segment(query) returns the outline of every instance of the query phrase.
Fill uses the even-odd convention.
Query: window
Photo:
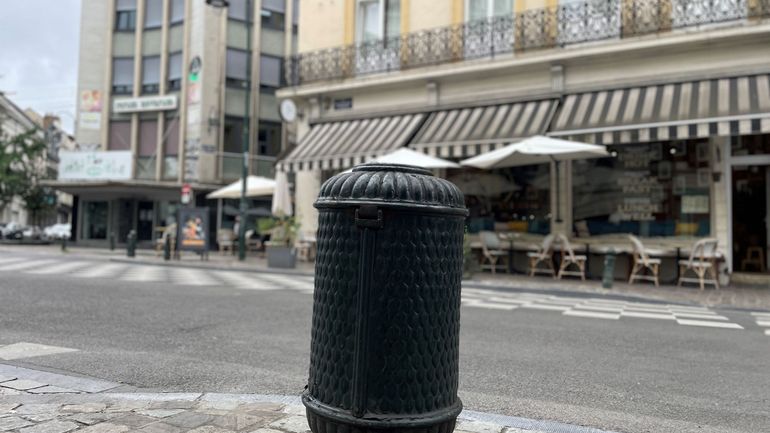
[[[183,22],[184,18],[185,10],[185,0],[171,0],[170,20],[170,24],[177,24]]]
[[[244,119],[242,118],[226,116],[224,124],[224,140],[223,151],[229,153],[238,153],[240,157],[242,151],[242,142],[244,123]]]
[[[249,56],[249,52],[228,48],[226,54],[226,82],[228,86],[243,88],[248,88],[249,78],[248,68]]]
[[[142,62],[142,94],[156,94],[159,92],[160,72],[160,56],[144,56]]]
[[[175,114],[174,117],[167,117],[165,122],[164,141],[164,152],[166,156],[174,156],[178,155],[179,133],[179,118]]]
[[[261,24],[263,28],[269,28],[279,30],[284,30],[285,20],[285,14],[281,12],[273,11],[265,9],[261,9]]]
[[[112,90],[114,94],[130,94],[133,92],[134,72],[134,58],[113,58],[113,73]]]
[[[499,52],[513,52],[514,33],[513,28],[513,0],[466,0],[465,9],[466,22],[465,27],[464,53],[466,58],[483,57]]]
[[[711,177],[709,147],[708,140],[689,140],[662,143],[642,144],[616,146],[612,149],[617,157],[577,161],[573,162],[573,211],[575,227],[592,235],[615,233],[631,233],[642,236],[706,236],[710,234],[710,197]]]
[[[268,87],[279,87],[283,84],[282,75],[282,58],[264,55],[260,55],[260,85]]]
[[[117,0],[116,7],[115,30],[120,31],[133,31],[136,27],[136,0]]]
[[[139,157],[146,157],[153,156],[156,154],[157,144],[157,136],[158,124],[157,120],[141,120],[139,127]]]
[[[249,0],[229,0],[229,5],[227,8],[227,12],[228,18],[236,20],[244,21],[248,21]]]
[[[181,52],[170,54],[168,58],[168,91],[180,90],[182,81],[182,59],[183,57]]]
[[[109,150],[129,150],[131,141],[131,122],[123,120],[112,120],[110,123],[108,147]]]
[[[95,201],[93,202],[85,202],[83,217],[83,239],[89,240],[92,239],[106,239],[107,237],[108,215],[109,205],[107,201]]]
[[[369,42],[398,36],[400,32],[400,0],[359,0],[358,5],[357,28],[357,38],[358,42]]]
[[[276,156],[280,151],[281,147],[281,124],[279,123],[261,121],[259,126],[258,135],[258,155]]]
[[[513,0],[467,0],[466,5],[466,21],[474,21],[505,15],[512,15],[513,11]]]
[[[146,0],[145,9],[145,17],[144,28],[154,28],[161,27],[162,23],[163,15],[163,0]]]

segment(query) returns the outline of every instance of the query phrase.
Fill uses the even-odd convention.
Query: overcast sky
[[[76,106],[80,4],[80,0],[0,0],[0,90],[6,93],[20,108],[31,108],[42,114],[52,113],[60,116],[66,130],[72,133]]]

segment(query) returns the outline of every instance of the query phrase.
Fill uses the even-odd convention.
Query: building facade
[[[766,0],[331,0],[322,2],[302,0],[298,52],[287,67],[290,86],[279,91],[279,98],[291,99],[298,105],[297,144],[279,163],[279,169],[295,174],[297,211],[304,230],[314,231],[316,218],[312,203],[322,181],[335,173],[404,145],[439,157],[459,161],[534,135],[546,135],[605,145],[613,157],[592,160],[491,171],[465,169],[442,172],[465,191],[471,213],[469,230],[506,230],[532,236],[560,232],[598,245],[611,238],[629,244],[624,233],[633,233],[679,254],[699,238],[716,237],[725,260],[721,264],[723,279],[733,271],[766,271],[768,264],[770,185],[770,3]]]
[[[284,84],[283,57],[293,50],[291,36],[296,30],[293,2],[281,0],[230,0],[225,8],[195,0],[86,0],[82,2],[76,138],[83,153],[73,156],[56,186],[74,195],[78,211],[75,220],[77,241],[103,245],[113,236],[118,243],[124,242],[130,230],[136,230],[139,242],[155,240],[161,228],[173,222],[183,185],[192,186],[195,204],[217,207],[205,200],[205,193],[240,178],[244,159],[242,144],[245,130],[248,138],[247,170],[253,175],[273,177],[275,160],[283,146],[283,133],[276,105],[275,90]]]

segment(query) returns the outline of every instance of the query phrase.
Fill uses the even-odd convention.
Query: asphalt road
[[[565,316],[557,312],[527,309],[505,310],[464,306],[462,314],[460,394],[467,409],[590,426],[620,432],[770,432],[770,338],[754,325],[747,311],[718,311],[746,329],[726,329],[679,325],[671,321],[624,317],[620,320]],[[77,278],[65,275],[39,275],[3,269],[0,265],[0,345],[28,342],[78,349],[74,352],[0,362],[16,365],[77,373],[157,391],[169,391],[300,394],[307,377],[312,296],[292,290],[243,290],[224,285],[199,285],[125,281],[115,278]]]

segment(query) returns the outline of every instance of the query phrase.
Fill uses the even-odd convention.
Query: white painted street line
[[[677,317],[677,323],[681,325],[695,326],[708,327],[720,328],[731,329],[744,329],[743,327],[737,324],[733,323],[729,323],[710,321],[696,320],[678,319]]]
[[[597,305],[585,304],[578,304],[573,307],[574,309],[579,310],[594,311],[603,312],[620,313],[624,309],[621,307],[613,307]]]
[[[214,279],[207,273],[199,269],[187,268],[171,268],[171,281],[178,284],[209,286],[223,285],[220,281]]]
[[[126,281],[145,282],[166,281],[165,268],[153,266],[144,266],[140,265],[135,267],[130,268],[127,272],[122,275],[120,279]]]
[[[766,321],[762,320],[757,320],[756,322],[758,326],[763,327],[770,327],[770,320]]]
[[[507,304],[492,303],[488,302],[476,301],[470,302],[464,302],[463,304],[469,307],[474,307],[490,309],[502,310],[506,310],[510,311],[518,308],[518,306]]]
[[[3,256],[1,257],[0,258],[0,264],[7,264],[14,263],[26,260],[26,258],[22,257],[7,256]]]
[[[243,273],[239,273],[227,271],[219,271],[215,274],[225,282],[225,286],[230,286],[238,289],[255,290],[278,290],[282,288],[268,282],[259,280],[257,275],[250,275]]]
[[[629,306],[624,308],[624,311],[637,312],[645,313],[660,314],[672,314],[670,310],[664,307],[662,308],[637,307],[633,306]]]
[[[614,300],[610,299],[591,298],[586,301],[587,302],[601,304],[607,304],[611,305],[624,306],[629,305],[629,302],[627,301]]]
[[[641,312],[624,310],[621,314],[621,317],[630,317],[652,319],[671,320],[675,320],[676,318],[673,314],[659,313]]]
[[[725,316],[717,315],[716,313],[712,314],[699,314],[681,313],[674,311],[673,312],[678,318],[691,319],[698,319],[713,320],[726,321],[729,319]]]
[[[23,342],[20,342],[4,346],[0,346],[0,359],[7,360],[13,360],[48,355],[73,352],[79,351],[76,349],[44,345],[40,344]]]
[[[489,301],[502,303],[519,305],[528,303],[529,301],[518,299],[514,299],[499,297],[492,297],[488,298]]]
[[[770,319],[770,313],[764,312],[751,312],[750,314],[753,316],[761,318],[766,318]]]
[[[85,278],[114,278],[125,270],[129,266],[122,264],[98,264],[98,265],[75,272],[71,275],[78,277]]]
[[[562,311],[562,312],[570,310],[572,308],[569,306],[550,305],[540,304],[536,304],[524,304],[520,306],[521,308],[538,310],[555,311]]]
[[[26,260],[24,261],[0,266],[0,271],[16,271],[28,269],[40,269],[49,264],[55,263],[55,260]]]
[[[90,262],[79,261],[69,261],[56,264],[42,268],[34,270],[29,270],[25,272],[37,274],[64,274],[69,273],[77,269],[83,268],[93,263]]]
[[[701,314],[702,313],[713,313],[710,309],[706,307],[695,307],[675,305],[667,305],[668,308],[673,311],[679,311],[685,313]]]
[[[581,310],[569,310],[564,312],[561,314],[568,316],[603,319],[616,320],[620,319],[620,314],[615,314],[604,312],[597,312]]]
[[[770,329],[766,329],[768,330],[764,330],[764,334],[767,336],[770,336]]]

